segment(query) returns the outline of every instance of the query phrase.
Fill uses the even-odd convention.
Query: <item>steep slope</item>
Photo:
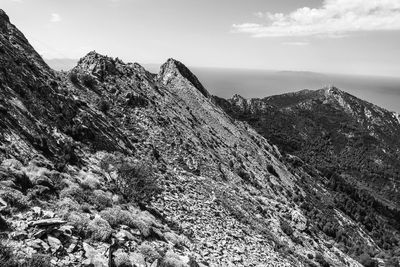
[[[247,122],[266,138],[277,145],[286,153],[297,156],[317,172],[329,179],[328,186],[336,196],[335,205],[354,219],[363,224],[365,228],[374,238],[381,248],[389,249],[389,254],[397,249],[399,240],[398,223],[400,217],[399,194],[398,196],[400,165],[400,124],[398,120],[398,115],[359,99],[336,88],[332,87],[314,91],[306,90],[295,93],[273,96],[262,99],[245,99],[237,95],[227,100],[214,98],[232,117]]]
[[[180,62],[170,59],[163,65],[158,75],[152,74],[136,63],[128,63],[92,52],[81,59],[76,67],[69,72],[56,73],[49,69],[23,36],[9,21],[5,13],[1,12],[1,39],[3,51],[0,55],[2,74],[0,78],[2,98],[0,188],[0,226],[2,239],[1,256],[2,264],[12,266],[14,256],[27,265],[81,266],[231,266],[361,266],[328,234],[317,227],[317,222],[305,219],[308,213],[318,214],[321,218],[330,218],[337,228],[348,229],[346,242],[361,242],[365,250],[380,251],[370,236],[347,215],[332,206],[332,195],[326,190],[323,176],[316,179],[308,173],[305,165],[295,166],[295,159],[286,162],[277,148],[269,143],[246,123],[235,121],[220,108],[195,76]],[[313,196],[325,196],[323,201]],[[309,207],[311,200],[317,204]]]

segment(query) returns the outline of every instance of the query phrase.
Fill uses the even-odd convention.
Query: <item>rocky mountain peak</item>
[[[116,68],[117,63],[124,63],[118,59],[114,59],[110,57],[106,56],[100,54],[95,51],[91,51],[85,56],[79,60],[77,67],[74,68],[86,71],[101,79],[102,79],[107,75],[114,75],[118,73],[117,66]]]
[[[9,18],[7,14],[1,9],[0,10],[0,22],[9,22]]]
[[[232,103],[240,109],[243,110],[247,109],[248,103],[247,105],[247,100],[245,98],[238,94],[234,94],[230,100],[231,104]]]
[[[322,89],[321,91],[324,92],[325,95],[333,96],[342,95],[345,93],[336,87],[334,86],[329,86],[327,87]]]
[[[195,75],[182,63],[172,58],[170,58],[161,66],[160,71],[158,75],[158,78],[163,84],[174,83],[174,80],[179,79],[177,80],[184,79],[191,83],[191,85],[200,91],[205,97],[209,97],[210,95]]]

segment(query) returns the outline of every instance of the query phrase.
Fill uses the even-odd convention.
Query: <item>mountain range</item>
[[[398,115],[361,100],[335,88],[301,92],[261,99],[245,99],[237,95],[227,100],[214,96],[184,64],[171,58],[162,65],[158,74],[151,73],[137,63],[128,63],[92,51],[85,56],[68,72],[53,71],[43,60],[20,31],[11,23],[5,12],[0,10],[0,266],[314,266],[399,266],[398,186],[398,136],[400,124]]]

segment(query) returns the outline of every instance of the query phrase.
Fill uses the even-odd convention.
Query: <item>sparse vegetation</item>
[[[0,190],[0,198],[1,198],[12,207],[18,210],[23,210],[29,207],[29,204],[27,198],[21,192],[14,189],[9,188],[6,190]]]
[[[0,266],[3,267],[51,267],[50,263],[49,256],[41,254],[34,254],[29,258],[17,258],[13,253],[11,248],[4,245],[2,240],[0,240]]]
[[[68,75],[68,76],[70,80],[74,85],[78,86],[79,84],[78,74],[74,71],[71,71]]]
[[[104,99],[102,99],[98,101],[97,106],[98,109],[105,114],[109,111],[110,107],[109,103]]]
[[[107,221],[99,217],[95,217],[92,221],[91,220],[87,226],[87,230],[89,235],[92,240],[105,242],[103,241],[108,241],[113,231],[111,227]]]
[[[96,88],[97,82],[95,78],[91,75],[86,73],[82,73],[84,74],[79,75],[80,80],[83,85],[92,90]]]
[[[293,232],[294,232],[292,228],[288,222],[286,220],[282,219],[280,222],[280,225],[282,230],[286,235],[291,236],[292,236]]]
[[[123,163],[117,168],[118,177],[116,183],[118,188],[124,197],[130,201],[136,201],[140,203],[147,203],[149,202],[160,193],[161,189],[159,185],[156,177],[152,171],[150,167],[142,165],[127,163]]]
[[[0,231],[4,231],[8,229],[8,224],[6,220],[0,215]]]
[[[133,225],[132,221],[134,221],[130,212],[126,210],[122,210],[121,207],[117,206],[116,207],[108,208],[100,212],[101,217],[107,221],[112,227],[116,227],[120,225],[125,225],[129,226]]]
[[[268,164],[267,167],[268,172],[274,176],[278,178],[279,178],[279,176],[274,167],[270,164]]]

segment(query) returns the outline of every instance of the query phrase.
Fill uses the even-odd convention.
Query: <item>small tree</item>
[[[78,84],[79,86],[79,82],[78,75],[75,71],[71,71],[68,76],[70,80],[73,84],[77,86]]]
[[[154,174],[150,167],[142,165],[141,166],[128,163],[122,163],[117,170],[118,175],[116,183],[120,191],[124,196],[126,198],[131,201],[136,201],[140,203],[147,203],[149,202],[160,193],[161,189],[159,186],[157,179]]]

